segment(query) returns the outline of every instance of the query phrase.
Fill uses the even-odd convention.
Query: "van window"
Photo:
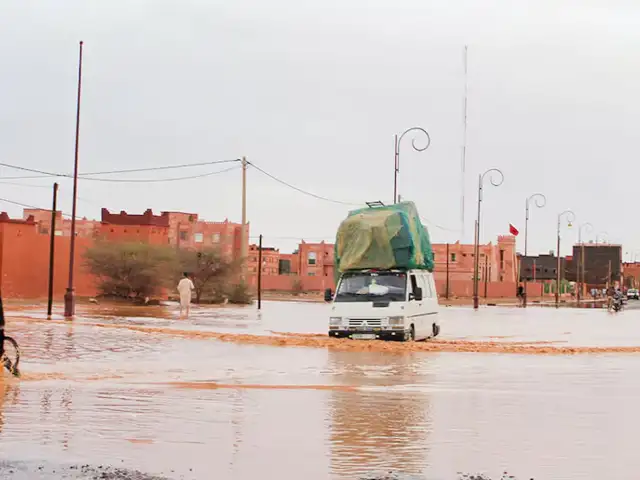
[[[406,301],[407,277],[405,273],[401,272],[348,272],[343,274],[338,286],[335,299],[336,302],[367,302],[378,301],[401,302]],[[415,280],[412,275],[411,283],[413,289]]]
[[[411,292],[415,294],[418,287],[417,279],[415,275],[411,275],[410,277],[411,285]]]
[[[423,290],[423,294],[424,298],[432,298],[433,296],[431,285],[427,276],[422,274],[421,278],[424,285]]]

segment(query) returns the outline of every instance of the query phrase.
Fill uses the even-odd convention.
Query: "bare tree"
[[[230,286],[233,284],[234,278],[239,272],[241,264],[239,260],[230,259],[221,254],[219,250],[215,248],[206,248],[198,251],[190,250],[184,250],[180,251],[179,256],[180,273],[185,272],[190,274],[195,288],[195,303],[199,303],[206,298],[215,302],[220,302],[230,290]]]
[[[87,249],[84,254],[85,265],[91,273],[97,277],[99,288],[103,294],[127,298],[143,298],[150,297],[156,294],[172,280],[175,269],[175,252],[170,248],[139,243],[99,242]]]

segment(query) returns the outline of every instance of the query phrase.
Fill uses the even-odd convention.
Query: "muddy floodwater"
[[[59,315],[48,321],[41,305],[7,306],[7,331],[21,343],[23,379],[0,378],[0,477],[12,479],[101,478],[178,479],[340,479],[367,478],[389,472],[408,478],[454,480],[460,473],[483,473],[497,480],[507,471],[518,479],[640,479],[640,460],[636,441],[640,426],[640,310],[629,309],[614,315],[600,310],[484,308],[476,313],[467,308],[443,308],[440,315],[442,341],[429,345],[380,344],[326,339],[327,305],[264,301],[261,314],[249,308],[194,308],[191,320],[178,320],[176,307],[123,308],[82,305],[74,322],[65,322]],[[110,467],[112,476],[99,476]]]

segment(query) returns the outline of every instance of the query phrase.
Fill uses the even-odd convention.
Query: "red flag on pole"
[[[518,229],[511,224],[509,224],[509,231],[511,235],[517,236],[519,233]]]

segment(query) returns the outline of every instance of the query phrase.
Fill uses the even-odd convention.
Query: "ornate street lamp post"
[[[412,138],[412,148],[416,151],[421,152],[426,150],[430,146],[431,140],[429,134],[424,128],[416,126],[417,127],[412,127],[406,130],[400,135],[395,135],[394,176],[394,192],[393,203],[397,203],[399,199],[397,184],[399,171],[400,151],[400,145],[403,138],[408,132],[416,132],[422,134],[426,139],[426,144],[421,148],[416,145],[416,138]]]
[[[490,184],[496,187],[500,186],[504,180],[504,174],[498,169],[492,168],[479,175],[478,198],[478,208],[475,232],[474,253],[474,268],[473,291],[473,308],[478,310],[479,304],[478,289],[479,275],[479,250],[480,232],[481,206],[483,198],[483,186],[485,177],[489,175]],[[494,175],[495,173],[499,180],[495,180]]]
[[[575,214],[570,210],[566,210],[558,215],[557,230],[557,249],[556,253],[557,257],[556,287],[555,298],[555,305],[557,309],[559,306],[559,294],[561,274],[561,266],[560,243],[561,238],[560,236],[561,220],[563,216],[566,216],[567,222],[569,228],[575,220]]]
[[[524,257],[527,258],[528,248],[528,226],[530,207],[532,201],[537,208],[543,208],[546,204],[546,197],[540,193],[536,193],[527,198],[526,202],[525,221],[524,248]],[[524,281],[524,292],[523,307],[527,307],[527,276],[525,276]],[[520,265],[520,275],[522,275],[522,265]],[[519,284],[519,279],[517,279]]]

